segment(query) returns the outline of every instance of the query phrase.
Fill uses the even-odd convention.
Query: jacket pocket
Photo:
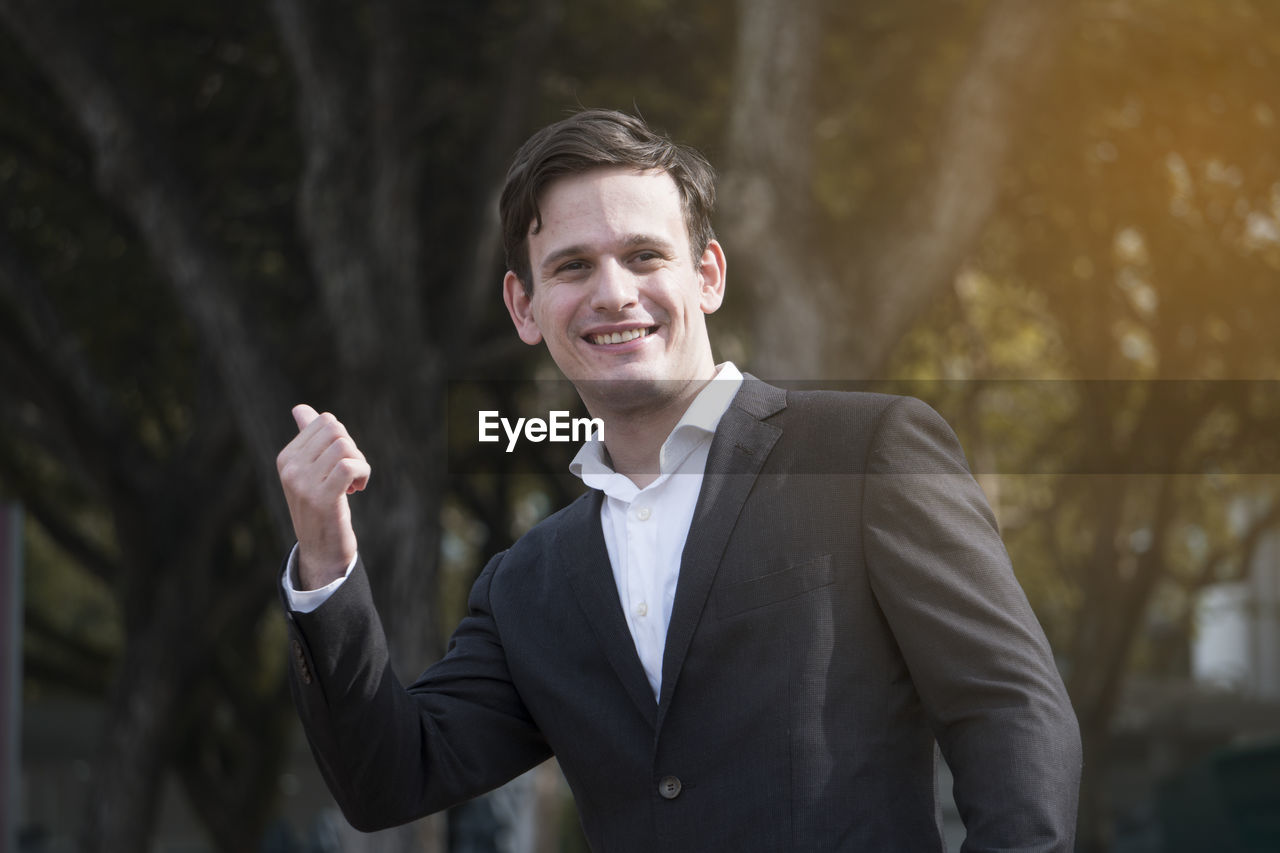
[[[714,604],[717,617],[723,617],[794,598],[814,589],[831,584],[834,579],[834,568],[832,555],[828,553],[815,556],[787,566],[780,570],[755,578],[726,585],[717,589],[714,594]]]

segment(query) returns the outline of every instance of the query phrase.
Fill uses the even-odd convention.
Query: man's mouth
[[[628,342],[651,334],[657,327],[647,327],[627,330],[604,334],[591,334],[586,337],[592,343],[598,345],[619,344]]]

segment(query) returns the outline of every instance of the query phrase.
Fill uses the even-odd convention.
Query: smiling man
[[[607,443],[616,470],[644,488],[658,476],[658,450],[699,392],[717,374],[704,318],[719,308],[724,294],[725,258],[714,238],[695,250],[685,225],[680,193],[671,175],[664,171],[640,171],[626,166],[598,169],[561,178],[546,188],[538,202],[537,223],[524,246],[532,265],[528,284],[514,271],[507,272],[503,284],[505,301],[522,341],[532,345],[545,342],[556,364],[578,390],[589,413],[625,433]]]
[[[352,825],[366,830],[404,822],[484,792],[555,754],[574,792],[587,837],[596,851],[941,851],[934,744],[951,767],[969,851],[1070,851],[1081,757],[1078,728],[1042,632],[1013,574],[992,516],[948,426],[919,401],[881,395],[783,391],[714,361],[704,320],[725,298],[726,256],[711,231],[714,177],[706,161],[625,114],[587,110],[536,133],[516,155],[501,202],[508,268],[502,293],[518,334],[528,345],[543,344],[605,430],[603,441],[587,441],[570,467],[591,490],[490,560],[477,581],[446,656],[405,688],[393,676],[348,512],[348,495],[368,482],[369,465],[335,417],[296,407],[299,434],[279,456],[280,475],[299,539],[282,581],[294,644],[293,693],[321,770]]]

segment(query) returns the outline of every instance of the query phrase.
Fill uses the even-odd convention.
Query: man
[[[940,851],[934,740],[953,771],[969,850],[1068,851],[1072,846],[1080,757],[1078,729],[1046,641],[1010,568],[990,511],[948,426],[919,401],[880,395],[784,392],[713,361],[704,319],[724,298],[727,260],[710,227],[714,182],[707,162],[623,114],[588,110],[538,132],[518,153],[501,200],[507,253],[504,299],[522,341],[545,344],[592,414],[605,422],[603,441],[588,442],[571,467],[592,491],[540,524],[485,566],[446,656],[406,689],[394,678],[347,512],[347,495],[367,483],[370,467],[336,418],[297,407],[298,435],[278,461],[299,542],[286,568],[295,698],[319,765],[350,822],[365,830],[407,821],[490,789],[555,754],[572,788],[594,851]]]

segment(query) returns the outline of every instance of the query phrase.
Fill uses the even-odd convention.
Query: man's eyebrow
[[[589,247],[583,244],[577,244],[558,249],[550,253],[543,259],[539,265],[539,269],[546,273],[557,264],[568,257],[579,256],[590,253]]]
[[[652,246],[668,252],[675,252],[676,246],[664,237],[654,235],[642,234],[631,234],[625,239],[624,243],[628,248],[643,245]]]
[[[554,250],[541,260],[538,268],[545,273],[549,271],[560,262],[568,258],[592,254],[596,250],[587,244],[575,244]],[[669,254],[676,252],[676,246],[666,238],[649,234],[638,233],[627,235],[623,241],[623,246],[627,248],[633,248],[637,246],[650,246],[660,249]]]

